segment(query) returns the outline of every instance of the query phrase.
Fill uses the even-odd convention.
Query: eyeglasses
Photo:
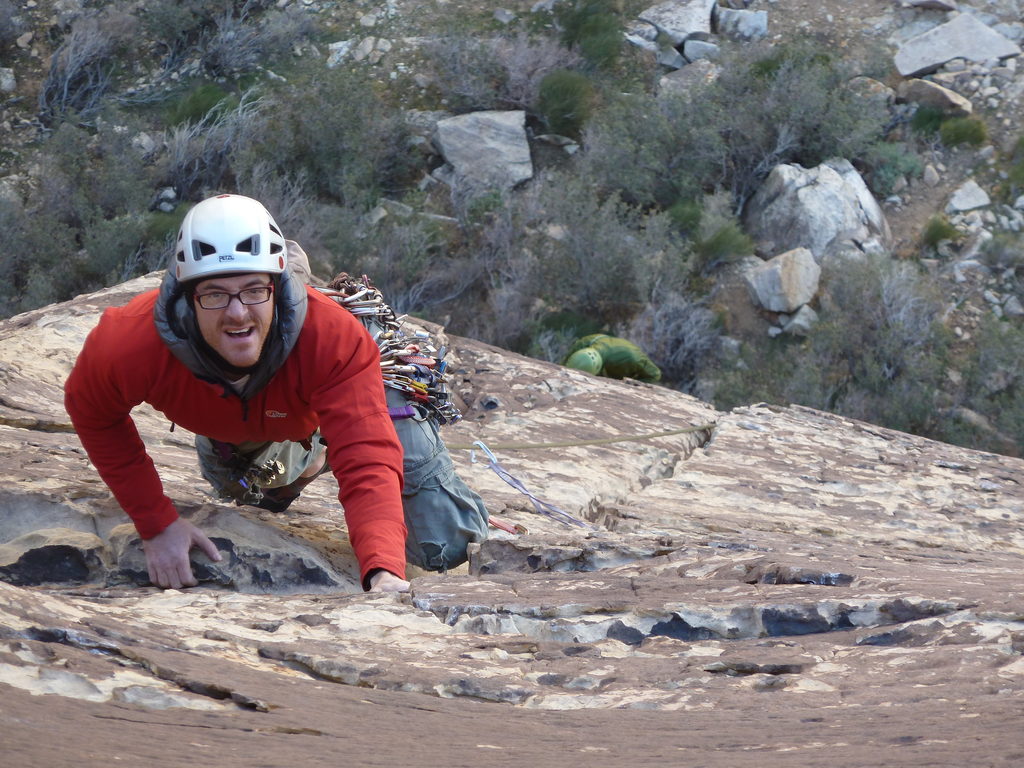
[[[236,293],[220,292],[214,292],[203,294],[197,294],[195,298],[202,309],[212,310],[227,308],[233,298],[237,298],[242,305],[255,305],[267,302],[273,292],[273,285],[267,285],[252,288],[248,288]]]

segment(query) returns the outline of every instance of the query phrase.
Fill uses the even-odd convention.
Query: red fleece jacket
[[[161,482],[130,415],[132,407],[146,401],[177,425],[215,440],[236,444],[245,441],[298,441],[308,438],[318,426],[327,443],[328,460],[338,482],[350,538],[364,578],[371,569],[381,568],[404,575],[406,531],[401,501],[402,450],[387,410],[379,363],[379,350],[368,333],[352,315],[313,289],[307,289],[309,309],[297,341],[282,367],[256,396],[246,403],[229,390],[197,378],[162,342],[154,325],[153,310],[159,291],[146,292],[122,307],[107,309],[89,336],[65,385],[65,405],[80,439],[94,465],[143,538],[152,538],[179,517]]]

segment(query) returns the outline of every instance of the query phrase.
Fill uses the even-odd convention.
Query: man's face
[[[265,273],[246,273],[237,275],[217,276],[198,282],[195,292],[194,307],[199,328],[204,340],[230,364],[243,368],[253,365],[258,361],[272,322],[274,310],[273,296],[263,303],[243,304],[241,299],[248,301],[261,298],[258,289],[272,285],[270,275]],[[225,294],[236,294],[247,292],[244,296],[229,296],[227,306],[217,309],[206,309],[199,303],[216,304],[222,302]]]

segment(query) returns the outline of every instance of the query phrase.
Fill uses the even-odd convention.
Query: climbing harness
[[[539,498],[529,491],[523,483],[502,467],[493,453],[482,441],[475,441],[473,445],[483,451],[488,458],[489,467],[503,480],[518,491],[528,497],[537,513],[550,518],[567,526],[576,526],[591,530],[596,530],[595,526],[580,520],[554,505]],[[472,463],[476,463],[475,450],[471,450],[470,458]]]
[[[359,281],[345,273],[341,273],[325,287],[316,288],[323,294],[332,299],[367,325],[380,351],[380,363],[384,385],[403,394],[409,402],[409,407],[388,409],[393,419],[409,418],[418,415],[414,406],[421,406],[439,426],[454,423],[461,419],[461,413],[452,402],[448,388],[447,363],[443,359],[447,351],[446,347],[435,347],[429,333],[417,330],[411,337],[401,329],[405,316],[398,317],[365,275]]]

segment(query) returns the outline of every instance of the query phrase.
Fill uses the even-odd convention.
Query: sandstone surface
[[[61,383],[101,309],[157,284],[156,275],[0,322],[0,457],[6,473],[0,493],[0,740],[5,765],[175,765],[207,761],[220,765],[565,765],[866,766],[1021,765],[1024,754],[1019,718],[1024,691],[1024,461],[950,446],[808,409],[754,405],[727,413],[663,387],[601,379],[460,338],[447,339],[465,419],[445,432],[461,475],[483,495],[490,511],[525,530],[517,535],[495,532],[460,573],[416,575],[407,596],[358,593],[344,523],[329,477],[319,479],[285,517],[219,503],[208,495],[196,471],[190,437],[148,408],[136,409],[136,422],[179,509],[209,530],[227,558],[216,566],[194,556],[203,583],[195,589],[164,592],[145,586],[138,541],[79,447],[61,404]],[[581,520],[571,527],[536,513],[532,502],[489,470],[481,450],[466,450],[478,439],[535,495]]]

